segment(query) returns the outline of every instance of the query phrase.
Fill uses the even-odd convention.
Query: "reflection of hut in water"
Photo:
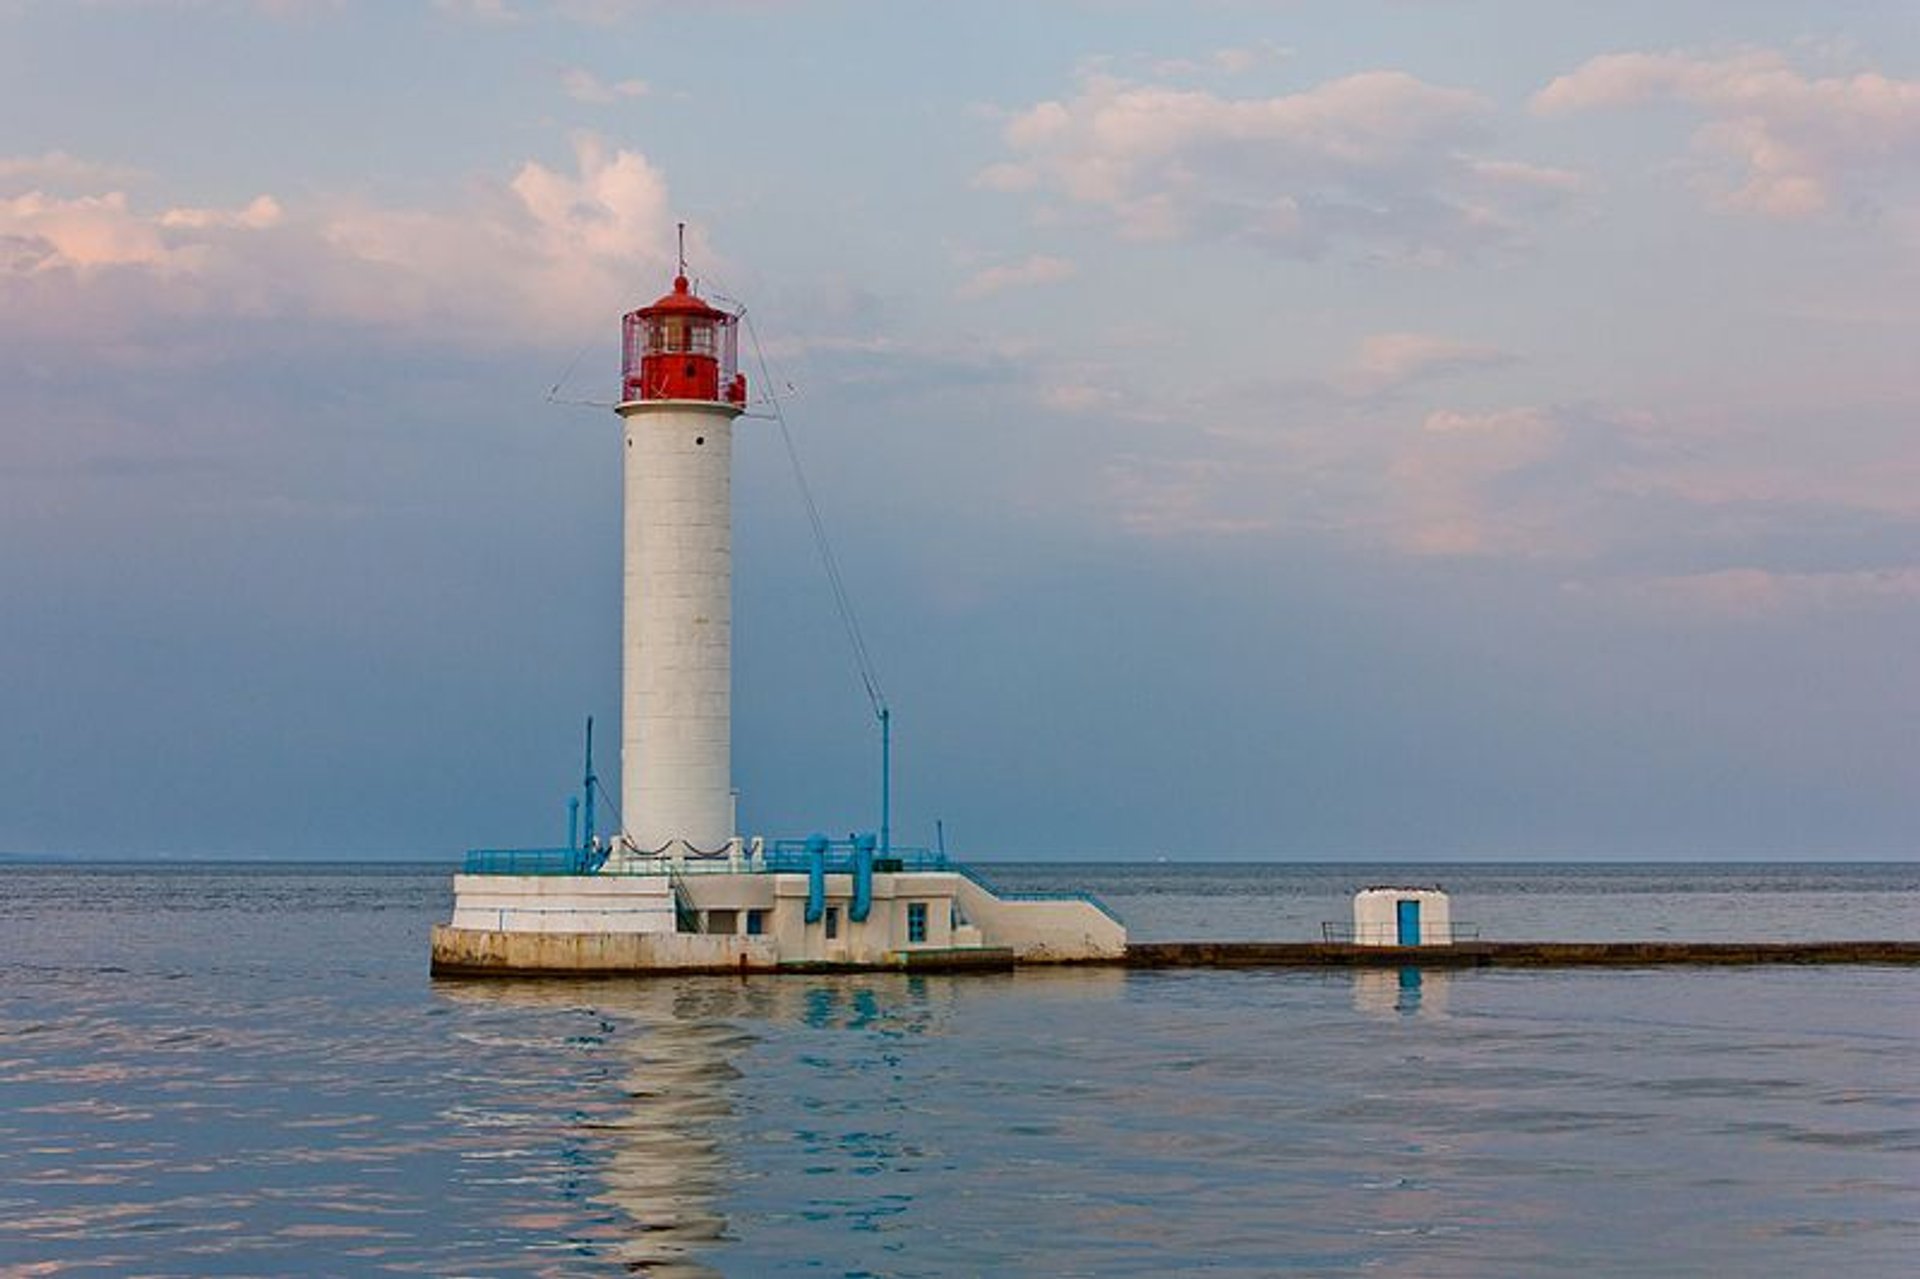
[[[1451,975],[1443,969],[1423,969],[1414,965],[1396,968],[1357,968],[1351,971],[1355,1010],[1374,1015],[1417,1014],[1424,1016],[1445,1016]]]

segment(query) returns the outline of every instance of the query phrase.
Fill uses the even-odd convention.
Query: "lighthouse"
[[[623,579],[621,814],[625,852],[645,857],[719,852],[736,837],[731,771],[731,430],[745,403],[745,376],[737,372],[737,318],[692,292],[683,255],[669,294],[624,316],[621,396],[616,408],[623,425]]]
[[[583,832],[570,817],[567,847],[472,849],[455,877],[452,919],[432,932],[432,971],[442,975],[777,972],[786,969],[963,970],[1124,956],[1126,928],[1092,898],[1001,896],[938,849],[902,847],[890,840],[886,753],[883,747],[879,834],[743,838],[736,825],[731,775],[731,429],[746,407],[746,380],[737,370],[739,313],[713,306],[692,288],[683,251],[669,293],[623,316],[620,416],[623,481],[623,577],[620,834],[609,842],[594,835],[597,788],[589,719],[585,774],[569,814],[588,813]],[[891,727],[880,703],[883,744]]]

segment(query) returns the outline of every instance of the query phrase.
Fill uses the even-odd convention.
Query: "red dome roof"
[[[691,292],[688,278],[683,274],[675,277],[672,292],[663,296],[649,306],[641,309],[640,314],[645,315],[672,313],[717,317],[725,314]]]

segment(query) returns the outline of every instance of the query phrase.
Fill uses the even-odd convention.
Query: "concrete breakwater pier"
[[[1320,968],[1324,967],[1529,968],[1882,964],[1920,966],[1920,941],[1862,941],[1775,942],[1597,941],[1582,942],[1484,941],[1411,947],[1354,945],[1349,943],[1219,942],[1130,943],[1122,962],[1128,968]]]
[[[1863,965],[1920,966],[1920,941],[1875,940],[1792,942],[1589,941],[1585,942],[1498,941],[1400,947],[1331,942],[1194,941],[1129,943],[1120,952],[1092,957],[1020,956],[1007,947],[903,951],[873,962],[781,961],[771,951],[742,948],[726,962],[677,963],[657,951],[663,939],[643,935],[486,933],[469,930],[435,929],[432,971],[438,977],[588,977],[901,971],[906,972],[972,972],[1067,966],[1148,970],[1385,968],[1460,969],[1626,968],[1674,966]]]

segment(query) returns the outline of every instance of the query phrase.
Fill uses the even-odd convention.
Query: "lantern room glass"
[[[716,356],[715,322],[711,317],[668,314],[647,317],[644,327],[642,354],[647,355],[687,353],[708,356]]]

